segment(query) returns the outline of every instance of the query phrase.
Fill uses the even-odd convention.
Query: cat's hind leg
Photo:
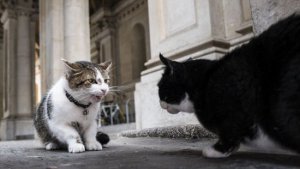
[[[218,151],[212,146],[208,146],[202,149],[202,154],[204,157],[213,158],[224,158],[229,156],[231,154],[229,153],[223,153],[219,151]]]
[[[202,151],[203,156],[210,158],[224,158],[229,156],[234,152],[238,150],[239,148],[240,143],[239,143],[236,141],[232,141],[219,139],[213,146],[205,147]]]
[[[222,126],[219,130],[219,140],[213,145],[209,147],[204,148],[202,151],[203,156],[210,158],[224,158],[230,156],[230,155],[238,150],[240,146],[241,141],[243,137],[243,132],[242,128],[234,128],[235,124],[233,123],[229,123],[225,122],[226,125],[219,125]]]

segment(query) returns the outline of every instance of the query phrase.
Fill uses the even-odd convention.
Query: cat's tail
[[[98,142],[102,144],[102,145],[107,144],[110,140],[109,136],[106,134],[102,132],[97,132],[96,138]]]

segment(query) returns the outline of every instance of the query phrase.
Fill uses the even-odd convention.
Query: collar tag
[[[86,108],[83,112],[83,116],[84,114],[85,116],[89,114],[87,113],[89,113],[87,109]]]

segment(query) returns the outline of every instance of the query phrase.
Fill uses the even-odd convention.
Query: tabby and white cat
[[[66,68],[66,73],[50,90],[43,98],[34,117],[34,124],[38,134],[45,146],[46,150],[50,150],[62,148],[67,148],[70,153],[82,152],[86,150],[102,150],[102,144],[108,144],[109,138],[107,134],[97,132],[97,125],[96,120],[100,107],[99,101],[108,93],[109,89],[108,80],[109,82],[109,70],[111,66],[111,62],[106,62],[98,65],[90,62],[81,61],[73,63],[63,60]]]
[[[207,129],[217,134],[220,138],[214,145],[203,150],[203,155],[207,157],[212,157],[216,158],[225,157],[238,150],[241,143],[250,145],[261,146],[264,148],[276,147],[287,149],[295,152],[300,153],[300,15],[293,15],[273,25],[257,37],[253,38],[249,43],[242,46],[225,55],[222,59],[214,61],[206,60],[195,60],[182,63],[172,61],[160,55],[160,59],[166,66],[163,76],[158,84],[161,103],[161,107],[172,113],[178,113],[179,111],[190,112],[194,112],[203,126]]]

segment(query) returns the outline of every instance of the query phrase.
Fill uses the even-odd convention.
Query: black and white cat
[[[300,154],[300,15],[292,15],[284,19],[273,25],[259,36],[252,39],[249,43],[242,46],[225,55],[222,59],[214,61],[206,60],[198,60],[188,61],[181,63],[170,60],[160,55],[160,59],[166,66],[165,70],[159,83],[158,84],[161,107],[171,113],[186,112],[194,112],[202,125],[207,129],[217,134],[220,138],[213,146],[203,149],[203,156],[218,158],[228,156],[239,149],[240,144],[250,144],[255,145],[259,144],[259,140],[266,141],[271,144],[263,142],[262,148],[268,146],[272,147],[277,146]]]
[[[41,140],[45,145],[46,150],[50,150],[62,148],[68,148],[68,151],[72,153],[82,152],[86,150],[102,150],[102,144],[108,143],[109,139],[108,135],[100,132],[97,133],[97,125],[96,120],[100,107],[99,101],[108,93],[109,89],[108,83],[109,79],[108,72],[112,63],[106,62],[98,65],[93,63],[83,61],[72,63],[64,60],[65,66],[67,70],[65,74],[50,90],[43,98],[34,117],[34,125]]]

